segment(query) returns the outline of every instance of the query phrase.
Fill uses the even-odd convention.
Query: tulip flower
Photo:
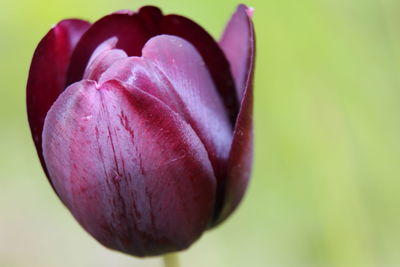
[[[228,23],[220,41],[216,42],[202,27],[187,18],[177,15],[163,15],[158,8],[150,6],[143,7],[138,12],[120,11],[104,17],[92,24],[78,19],[63,20],[53,27],[40,42],[33,56],[27,86],[27,112],[33,139],[43,168],[55,192],[85,230],[106,247],[137,256],[151,256],[186,249],[205,231],[224,221],[237,207],[246,189],[251,171],[252,157],[252,83],[254,60],[254,35],[251,17],[252,9],[240,4]]]

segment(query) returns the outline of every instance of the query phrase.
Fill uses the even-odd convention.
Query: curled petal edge
[[[248,57],[249,63],[246,72],[245,85],[239,113],[236,121],[232,143],[228,161],[228,165],[227,178],[225,182],[224,192],[217,192],[223,194],[223,200],[219,209],[215,215],[214,222],[211,227],[215,226],[223,221],[236,209],[244,195],[250,179],[253,157],[253,81],[255,61],[255,37],[253,24],[247,7],[243,5],[239,5],[237,12],[244,12],[245,16],[241,16],[249,28],[245,32],[249,35],[244,37],[249,43]]]
[[[29,72],[26,95],[27,113],[32,136],[41,164],[47,176],[49,175],[43,158],[42,149],[42,135],[43,127],[46,115],[51,106],[65,87],[66,75],[67,69],[70,62],[70,58],[74,49],[80,38],[90,26],[89,22],[83,20],[73,19],[68,19],[60,22],[53,27],[42,39],[38,45],[33,56]]]

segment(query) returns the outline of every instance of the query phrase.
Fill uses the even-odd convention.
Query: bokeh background
[[[254,20],[257,38],[257,57],[255,85],[255,160],[254,173],[248,193],[237,212],[218,229],[208,232],[188,250],[181,254],[182,265],[188,267],[218,266],[241,267],[245,266],[302,267],[389,267],[400,266],[400,57],[400,0],[250,0],[246,3],[255,8]],[[0,256],[0,267],[56,267],[161,266],[160,258],[138,259],[103,248],[80,227],[52,192],[40,167],[27,124],[25,104],[25,85],[31,57],[38,42],[51,26],[63,18],[78,17],[93,21],[103,15],[119,9],[135,9],[146,4],[158,5],[167,13],[179,13],[196,20],[218,38],[226,22],[236,6],[237,1],[219,0],[188,1],[168,0],[153,1],[103,0],[21,0],[2,2],[0,10]]]

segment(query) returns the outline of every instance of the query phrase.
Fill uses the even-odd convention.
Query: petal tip
[[[251,18],[253,17],[254,11],[255,9],[253,7],[245,5],[246,4],[239,4],[237,8],[237,12],[241,12],[239,11],[245,12],[248,17]]]
[[[247,15],[251,18],[253,17],[254,12],[254,8],[252,7],[248,7],[246,10]]]
[[[130,10],[126,9],[122,9],[117,11],[116,11],[110,14],[118,14],[127,15],[131,16],[137,12]]]

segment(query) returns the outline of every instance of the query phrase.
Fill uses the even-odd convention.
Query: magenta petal
[[[175,35],[185,39],[195,46],[203,58],[215,83],[220,96],[222,99],[229,113],[229,117],[233,125],[237,116],[239,108],[239,103],[236,96],[235,86],[233,78],[229,68],[229,63],[220,47],[212,37],[200,26],[194,22],[184,17],[176,15],[168,15],[163,17],[161,24],[161,32],[165,34]]]
[[[241,51],[241,48],[234,45],[228,47],[235,49],[239,49],[238,54],[242,54],[244,58],[233,62],[232,64],[244,64],[238,67],[238,71],[244,72],[239,75],[245,75],[244,78],[237,78],[238,81],[243,80],[245,84],[242,95],[240,111],[236,122],[232,144],[228,164],[228,170],[225,188],[224,198],[222,210],[215,224],[217,224],[224,220],[236,208],[243,196],[247,187],[251,172],[253,153],[253,76],[255,52],[255,42],[253,25],[250,18],[247,14],[245,6],[240,5],[237,12],[234,16],[234,22],[231,21],[230,26],[228,26],[228,31],[224,34],[235,34],[237,40],[246,40],[247,44],[242,44],[247,47],[246,51]],[[240,57],[234,59],[230,56],[230,60],[240,59]]]
[[[84,79],[88,79],[97,81],[100,77],[102,73],[108,69],[111,65],[117,61],[128,57],[127,56],[126,54],[123,50],[119,49],[112,49],[110,50],[106,50],[102,52],[95,58],[89,64],[85,71],[84,78]]]
[[[87,65],[86,64],[86,68],[91,65],[91,64],[98,56],[99,55],[106,51],[108,51],[116,48],[116,46],[118,42],[118,38],[114,37],[111,37],[103,42],[99,45],[97,47],[93,52],[91,55]]]
[[[202,234],[212,213],[215,195],[215,177],[206,151],[202,143],[189,125],[163,103],[143,91],[131,89],[127,91],[119,82],[112,80],[100,85],[92,81],[84,81],[71,85],[57,100],[50,110],[46,119],[43,135],[43,149],[50,176],[60,197],[83,227],[105,246],[139,256],[160,254],[185,248]]]
[[[237,92],[240,101],[242,99],[246,86],[248,76],[251,71],[252,58],[253,54],[253,43],[254,43],[252,31],[252,24],[251,19],[248,14],[251,9],[243,5],[239,5],[236,11],[232,16],[226,27],[222,37],[219,43],[230,63],[232,72],[235,80]]]
[[[33,138],[40,160],[46,173],[46,167],[43,160],[42,151],[42,131],[45,117],[51,106],[58,96],[64,89],[66,78],[66,71],[69,64],[72,52],[80,38],[90,25],[88,22],[74,19],[63,20],[52,28],[41,41],[36,49],[31,63],[27,87],[27,108],[28,118]]]

